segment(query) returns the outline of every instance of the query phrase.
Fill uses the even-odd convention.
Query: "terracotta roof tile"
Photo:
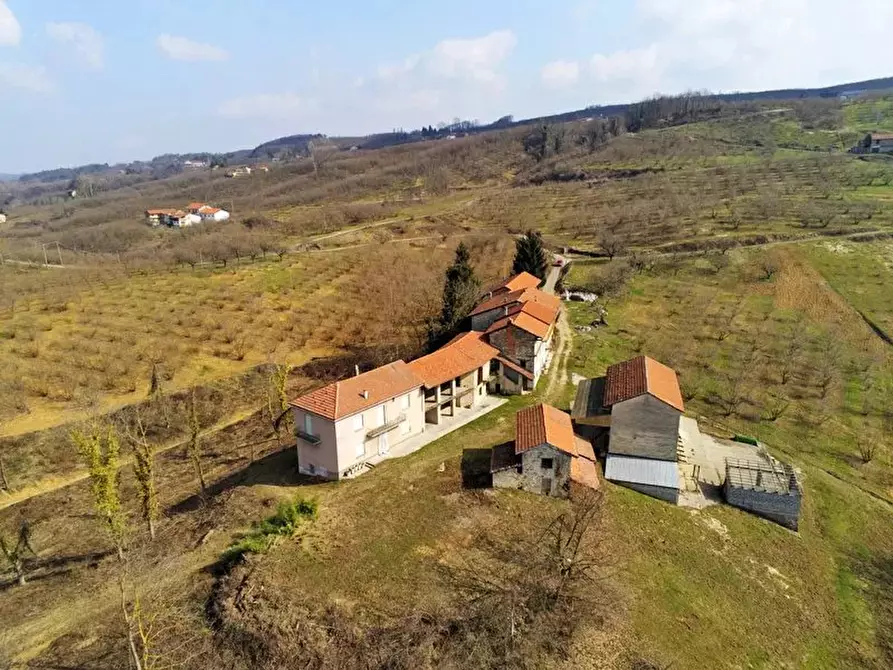
[[[551,325],[545,323],[523,311],[518,311],[513,315],[499,320],[493,323],[486,331],[489,334],[503,329],[511,325],[542,339],[546,339],[551,331]]]
[[[408,366],[417,377],[423,381],[426,388],[431,388],[481,367],[498,356],[499,350],[484,341],[482,333],[473,331],[461,334],[433,353],[410,362]]]
[[[542,404],[523,409],[516,414],[516,429],[515,452],[519,454],[546,443],[573,456],[577,456],[576,443],[570,417],[565,413],[549,405]]]
[[[598,470],[595,462],[584,458],[575,458],[571,460],[570,477],[572,481],[596,490],[600,488],[600,480],[598,474]]]
[[[590,441],[575,434],[575,443],[577,452],[579,457],[595,462],[596,458],[593,447]]]
[[[676,374],[674,370],[646,356],[639,357],[613,365],[608,368],[604,396],[604,403],[606,407],[646,394],[647,393],[684,413],[684,406]]]
[[[207,206],[206,203],[196,202],[191,202],[187,207],[187,209],[199,209],[203,207]]]
[[[480,303],[471,313],[472,316],[515,304],[521,304],[532,302],[545,306],[557,313],[559,311],[561,302],[558,297],[535,288],[529,288],[521,290],[498,294]]]
[[[886,141],[893,140],[893,133],[872,133],[871,135],[872,141]]]
[[[536,288],[543,282],[537,277],[525,271],[506,280],[499,288],[510,291],[515,291],[530,288]]]
[[[337,420],[374,406],[422,386],[422,380],[415,376],[407,364],[400,360],[356,376],[330,384],[302,396],[292,401],[291,405],[332,420]]]

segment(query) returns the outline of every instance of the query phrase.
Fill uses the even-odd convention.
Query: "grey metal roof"
[[[640,484],[677,489],[679,488],[679,476],[677,463],[673,461],[665,461],[653,459],[614,455],[608,454],[606,462],[605,478],[612,481]]]

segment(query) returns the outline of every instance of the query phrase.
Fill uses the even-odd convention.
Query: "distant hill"
[[[130,175],[141,175],[149,179],[166,177],[188,169],[185,161],[204,161],[209,164],[230,165],[252,164],[267,161],[277,157],[284,158],[306,155],[309,142],[324,136],[319,134],[294,134],[265,142],[252,149],[245,149],[224,153],[198,152],[158,156],[150,160],[115,165],[97,164],[57,169],[22,175],[0,174],[0,181],[43,182],[74,180],[80,176],[119,173]],[[465,121],[449,125],[443,124],[411,131],[399,130],[360,137],[328,137],[329,141],[344,149],[355,146],[364,149],[375,149],[429,139],[439,139],[456,134],[477,133],[538,123],[557,123],[574,121],[599,116],[605,117],[624,114],[634,102],[608,105],[599,105],[552,115],[516,120],[511,116],[505,116],[490,124],[481,125],[476,122]],[[835,98],[847,94],[853,95],[893,89],[893,77],[857,81],[821,88],[797,88],[747,92],[720,93],[712,96],[728,102],[785,100],[813,98]]]

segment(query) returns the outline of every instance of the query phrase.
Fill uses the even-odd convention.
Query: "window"
[[[542,458],[541,461],[541,466],[543,470],[552,470],[553,466],[553,458]]]
[[[313,427],[312,416],[308,414],[304,414],[304,432],[309,435],[313,435]]]
[[[410,404],[411,400],[409,394],[407,394],[402,397],[401,402],[401,409],[406,410],[410,409]]]
[[[364,427],[364,418],[362,413],[353,416],[353,428],[355,432],[361,431]]]

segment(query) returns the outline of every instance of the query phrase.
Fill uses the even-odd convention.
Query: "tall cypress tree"
[[[480,293],[480,283],[476,276],[470,262],[470,251],[464,243],[460,243],[456,249],[454,263],[446,270],[441,312],[440,317],[429,327],[428,338],[430,350],[436,349],[455,335],[476,304]]]
[[[516,251],[512,271],[513,275],[526,271],[544,281],[548,273],[549,265],[547,253],[544,247],[541,233],[530,230],[522,237],[516,240]]]

